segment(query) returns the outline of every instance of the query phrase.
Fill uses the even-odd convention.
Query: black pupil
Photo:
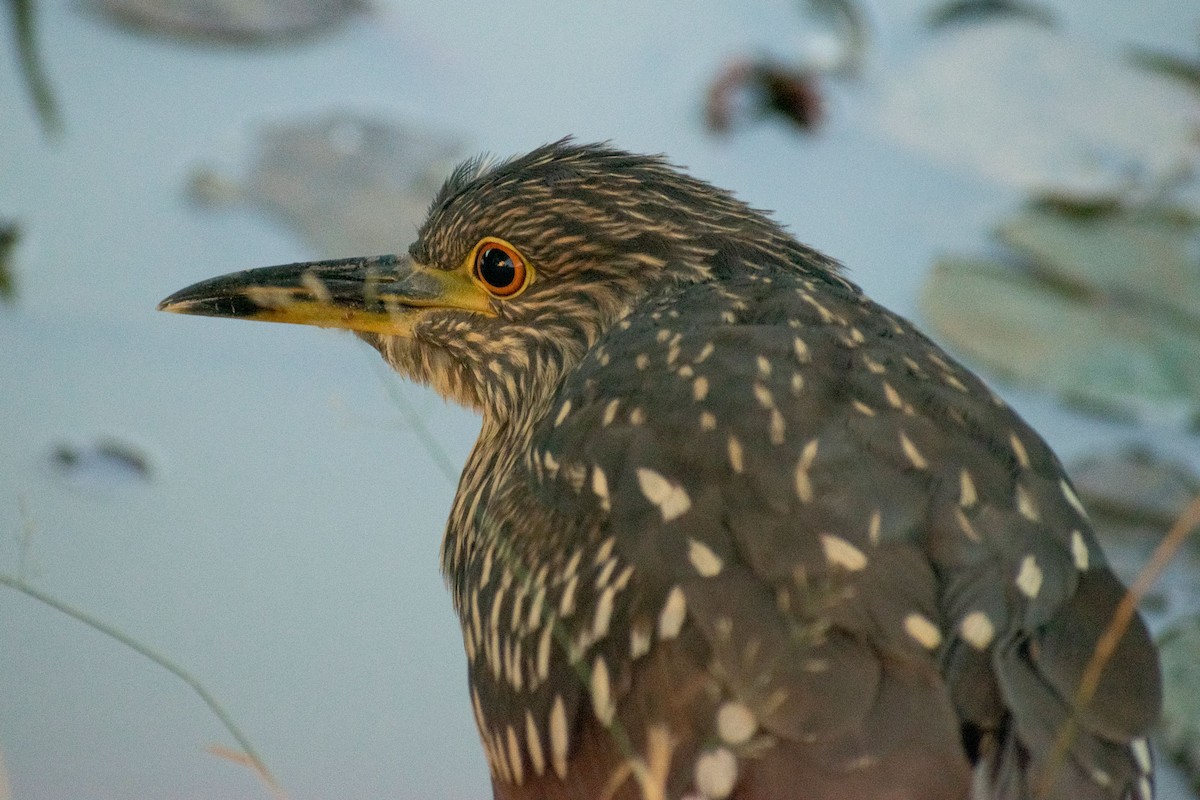
[[[516,267],[511,256],[502,249],[495,247],[485,249],[479,260],[479,274],[481,279],[491,286],[501,288],[508,288],[514,281],[516,274]]]

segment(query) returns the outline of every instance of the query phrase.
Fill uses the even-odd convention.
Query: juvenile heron
[[[1152,766],[1146,735],[1160,708],[1157,654],[1140,619],[1124,633],[1089,705],[1076,707],[1085,666],[1123,593],[1096,544],[1086,513],[1051,449],[996,394],[903,319],[868,300],[831,259],[801,244],[766,215],[657,158],[563,141],[496,165],[468,161],[447,179],[407,254],[296,264],[240,272],[196,284],[165,299],[160,308],[183,313],[347,328],[374,347],[397,371],[483,414],[482,433],[463,471],[441,550],[469,661],[469,694],[498,798],[821,800],[992,798],[1151,798]]]

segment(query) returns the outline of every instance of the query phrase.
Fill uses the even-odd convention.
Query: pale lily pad
[[[1053,189],[1087,197],[1138,189],[1149,195],[1187,170],[1197,160],[1197,106],[1195,94],[1182,83],[1132,65],[1126,59],[1046,27],[1014,18],[967,26],[952,26],[940,31],[909,66],[889,71],[878,108],[876,129],[940,162],[972,171],[1003,184],[1037,192]]]
[[[210,204],[240,199],[297,229],[321,258],[400,252],[411,242],[434,194],[464,154],[464,146],[453,137],[348,114],[335,114],[320,119],[274,124],[264,130],[257,141],[255,160],[246,179],[240,185],[209,170],[201,170],[191,179],[192,196]]]
[[[368,9],[365,0],[90,0],[90,6],[105,18],[125,27],[144,32],[192,41],[241,44],[259,44],[314,35],[342,23],[349,15]]]
[[[1019,252],[1008,264],[949,258],[940,260],[924,291],[924,310],[946,339],[993,370],[1020,382],[1043,387],[1076,404],[1115,415],[1155,423],[1195,425],[1200,421],[1200,224],[1189,213],[1162,207],[1127,208],[1117,203],[1080,207],[1040,202],[1000,225],[996,236]]]
[[[1166,314],[1154,313],[1103,294],[1045,283],[1029,271],[1001,263],[953,258],[939,260],[924,288],[922,302],[924,312],[943,339],[985,367],[1014,380],[1046,388],[1069,402],[1090,410],[1157,424],[1196,426],[1200,421],[1200,331]]]
[[[1195,223],[1177,214],[1162,212],[1134,212],[1084,217],[1034,210],[1003,223],[996,234],[1000,239],[1027,254],[1032,260],[1033,269],[1055,280],[1137,303],[1161,308],[1164,313],[1179,315],[1181,325],[1192,326],[1200,334],[1200,242]]]

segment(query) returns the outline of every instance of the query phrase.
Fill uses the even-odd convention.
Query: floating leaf
[[[1048,27],[1054,26],[1057,22],[1053,13],[1045,7],[1031,3],[1018,2],[1014,0],[953,0],[934,9],[928,16],[928,23],[931,28],[938,28],[953,24],[993,20],[998,17],[1016,17]]]
[[[1096,197],[1140,188],[1147,196],[1174,180],[1196,160],[1196,95],[1178,82],[1135,67],[1122,58],[1046,28],[1013,18],[944,30],[915,57],[913,64],[889,71],[874,128],[940,162],[976,172],[1001,183],[1036,192],[1054,188],[1075,196]]]
[[[1200,421],[1200,332],[1193,326],[1180,324],[1177,319],[1100,295],[1045,283],[1029,271],[1001,263],[945,258],[938,262],[924,288],[922,303],[924,312],[940,335],[983,365],[1009,378],[1049,389],[1067,401],[1087,409],[1160,424],[1195,425]]]
[[[90,6],[104,17],[122,26],[144,32],[192,41],[234,44],[260,44],[314,35],[342,22],[353,13],[367,10],[366,0],[90,0]]]
[[[50,133],[57,133],[61,126],[57,106],[47,77],[38,55],[37,49],[33,0],[9,0],[9,6],[13,21],[13,26],[21,71],[28,91],[32,98],[43,132]]]
[[[333,115],[317,120],[273,125],[264,131],[258,144],[256,161],[240,191],[231,182],[205,170],[192,179],[192,195],[209,202],[239,198],[297,228],[321,256],[332,257],[400,252],[411,241],[434,193],[463,154],[463,146],[452,138],[353,115]]]
[[[1131,51],[1130,56],[1132,63],[1141,68],[1182,82],[1194,91],[1200,91],[1200,60],[1189,59],[1171,54],[1145,49],[1136,48]]]
[[[1145,447],[1130,447],[1111,454],[1089,456],[1075,463],[1069,471],[1078,494],[1091,514],[1098,529],[1123,530],[1131,527],[1151,531],[1161,538],[1200,490],[1200,478],[1184,464],[1160,459]]]
[[[147,482],[151,479],[153,470],[148,456],[135,446],[112,438],[104,438],[92,444],[81,446],[65,443],[57,445],[50,454],[50,462],[54,470],[76,486],[110,486],[134,481]]]

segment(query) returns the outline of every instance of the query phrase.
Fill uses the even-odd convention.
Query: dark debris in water
[[[937,263],[923,290],[922,308],[935,329],[951,345],[989,369],[1019,383],[1043,387],[1077,407],[1106,415],[1155,424],[1200,428],[1200,226],[1178,209],[1123,208],[1118,204],[1083,209],[1042,202],[1013,216],[998,227],[997,238],[1012,249],[1000,258],[942,257]]]
[[[269,44],[311,37],[327,31],[342,23],[353,14],[370,10],[366,0],[88,0],[88,5],[105,19],[131,30],[191,42],[248,46]]]
[[[1055,215],[1075,219],[1096,219],[1115,215],[1120,213],[1126,208],[1120,196],[1079,196],[1064,192],[1059,193],[1045,192],[1033,198],[1029,203],[1030,211]]]
[[[116,486],[132,482],[149,483],[153,478],[154,470],[149,456],[137,446],[112,437],[105,437],[88,444],[60,443],[54,446],[49,455],[49,462],[54,472],[72,484],[80,486]]]
[[[16,296],[16,286],[12,266],[12,257],[20,237],[20,231],[18,226],[15,222],[0,220],[0,301],[10,303],[14,301]]]
[[[1052,11],[1042,5],[1014,0],[953,0],[932,10],[927,17],[928,25],[932,28],[941,28],[956,24],[966,24],[990,21],[999,18],[1017,18],[1048,27],[1057,26],[1057,19]]]
[[[802,131],[813,131],[822,120],[824,105],[819,75],[810,70],[791,67],[770,61],[739,60],[728,65],[720,72],[708,90],[706,106],[706,123],[710,131],[725,134],[747,123],[771,116],[785,119]]]

